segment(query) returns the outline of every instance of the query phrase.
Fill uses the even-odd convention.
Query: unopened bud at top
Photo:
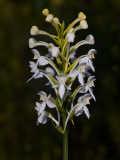
[[[43,15],[47,16],[49,13],[49,11],[46,7],[42,12]]]
[[[32,26],[31,31],[30,29],[30,34],[33,35],[37,35],[39,32],[39,30],[37,26]]]
[[[34,38],[30,38],[29,41],[29,48],[31,48],[35,47],[36,43],[36,40]]]
[[[59,23],[59,20],[56,16],[54,19],[53,17],[53,22],[57,24]]]
[[[81,21],[82,20],[86,19],[86,15],[82,12],[81,11],[78,15],[78,17]]]
[[[48,14],[45,20],[48,22],[52,22],[53,19],[53,15],[52,14]]]
[[[81,20],[80,23],[80,28],[83,29],[87,29],[88,27],[87,21],[85,20]]]
[[[86,37],[86,41],[90,44],[94,44],[95,42],[93,35],[89,35]]]

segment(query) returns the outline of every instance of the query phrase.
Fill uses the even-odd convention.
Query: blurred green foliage
[[[32,25],[36,25],[40,28],[50,32],[54,32],[51,26],[44,21],[44,17],[41,13],[42,9],[47,8],[56,16],[65,21],[67,25],[75,19],[80,10],[86,13],[89,26],[88,31],[80,31],[76,38],[79,40],[89,33],[93,34],[96,40],[96,43],[94,47],[98,52],[95,62],[96,70],[96,76],[97,78],[95,91],[97,102],[92,104],[90,107],[91,116],[90,121],[83,115],[75,120],[75,126],[69,125],[69,160],[120,160],[120,104],[119,99],[120,63],[120,1],[118,0],[33,0],[22,0],[18,1],[12,0],[0,0],[0,43],[1,41],[0,50],[0,160],[60,160],[62,159],[62,136],[54,130],[51,124],[36,126],[36,121],[37,117],[35,109],[34,111],[35,103],[39,97],[35,94],[40,90],[45,90],[43,83],[43,80],[32,80],[28,85],[26,82],[30,76],[28,62],[32,59],[32,55],[28,47],[28,40],[30,37],[29,31]],[[87,53],[88,49],[84,49],[85,53]],[[50,39],[43,39],[48,41]]]

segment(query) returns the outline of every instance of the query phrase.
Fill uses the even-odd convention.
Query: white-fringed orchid
[[[29,48],[31,48],[34,55],[33,61],[30,61],[30,65],[31,71],[33,75],[28,81],[32,79],[32,78],[37,79],[37,78],[46,77],[48,81],[46,85],[51,86],[51,89],[54,90],[56,96],[54,98],[42,91],[39,92],[40,98],[40,102],[36,102],[36,108],[38,115],[38,123],[46,124],[48,118],[51,119],[54,126],[59,132],[63,134],[69,121],[75,116],[79,116],[84,112],[88,119],[90,116],[89,109],[88,111],[87,105],[90,104],[90,100],[92,97],[95,101],[95,97],[93,93],[92,88],[94,85],[95,78],[92,74],[94,73],[95,69],[93,65],[92,61],[96,52],[96,49],[90,49],[87,54],[79,54],[78,49],[80,46],[88,44],[93,45],[95,41],[93,35],[89,34],[84,40],[80,40],[78,43],[74,44],[75,36],[79,30],[88,29],[88,24],[86,20],[86,15],[82,12],[79,13],[77,18],[66,28],[64,22],[60,23],[59,19],[50,14],[48,9],[44,9],[42,12],[45,17],[46,15],[45,21],[52,24],[57,34],[55,35],[49,33],[45,31],[41,30],[35,25],[31,27],[30,34],[33,36],[38,35],[42,35],[50,37],[52,41],[51,43],[46,42],[42,41],[37,41],[36,39],[32,38],[29,39]],[[57,121],[51,113],[46,111],[47,107],[53,109],[55,108],[57,112]],[[43,55],[39,52],[40,46],[47,48],[48,52]],[[76,82],[77,88],[73,87],[74,82]],[[76,99],[79,94],[79,98],[80,97],[76,103]],[[92,70],[89,74],[88,70]],[[63,121],[63,125],[61,125],[61,121]],[[72,46],[70,45],[72,41]],[[37,47],[37,49],[34,48]],[[78,79],[75,78],[78,77]]]

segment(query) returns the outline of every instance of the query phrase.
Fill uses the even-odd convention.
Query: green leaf
[[[62,134],[64,133],[62,127],[61,126],[57,127],[54,123],[53,120],[51,120],[53,125],[56,129],[57,130]]]
[[[68,78],[67,82],[66,80],[66,84],[68,87],[71,83],[73,79],[74,78]]]
[[[55,99],[51,97],[52,101],[53,100],[60,112],[66,112],[63,110],[65,109],[61,107],[61,103],[57,100],[59,99]]]
[[[70,121],[72,118],[75,112],[75,110],[73,110],[70,114],[68,121]]]
[[[49,74],[48,73],[49,78],[50,78],[54,85],[58,85],[57,81]]]
[[[65,27],[65,23],[64,20],[61,26],[61,34],[63,34]]]
[[[71,71],[72,68],[76,65],[77,65],[77,64],[79,61],[81,57],[78,58],[73,62],[74,63],[70,65],[66,72],[67,74],[70,70]]]

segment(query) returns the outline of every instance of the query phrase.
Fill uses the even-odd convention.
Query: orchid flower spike
[[[41,30],[35,25],[32,26],[29,33],[33,36],[39,35],[48,36],[53,40],[49,42],[42,41],[37,40],[33,37],[29,39],[29,47],[33,54],[33,61],[29,61],[29,66],[33,75],[31,77],[27,82],[32,79],[36,79],[40,78],[40,80],[44,77],[47,79],[47,87],[54,91],[54,96],[50,96],[53,94],[46,93],[43,91],[41,91],[37,94],[40,96],[40,100],[36,102],[35,110],[37,111],[37,124],[42,123],[40,124],[45,124],[49,118],[51,120],[54,127],[62,134],[65,132],[69,121],[72,120],[74,116],[79,116],[84,112],[89,120],[90,116],[88,105],[90,105],[90,100],[93,99],[96,101],[95,95],[93,93],[94,81],[96,80],[94,75],[95,69],[93,62],[94,57],[95,59],[95,54],[97,53],[95,49],[90,49],[87,54],[80,55],[78,52],[78,48],[83,45],[93,45],[95,42],[93,35],[89,34],[85,39],[78,42],[71,46],[75,39],[75,34],[77,34],[76,30],[77,31],[81,30],[81,32],[88,28],[88,24],[86,19],[86,15],[82,12],[79,13],[77,18],[67,27],[65,29],[65,22],[60,23],[59,18],[55,17],[52,15],[46,7],[42,12],[45,17],[45,21],[50,23],[54,28],[56,32],[56,36],[45,31]],[[43,47],[47,48],[43,54],[41,49],[40,52],[38,47]],[[77,77],[79,83],[76,82],[77,88],[74,84]],[[41,81],[40,82],[40,86],[45,80]],[[54,108],[56,112],[51,112]],[[78,95],[80,97],[76,100]]]

